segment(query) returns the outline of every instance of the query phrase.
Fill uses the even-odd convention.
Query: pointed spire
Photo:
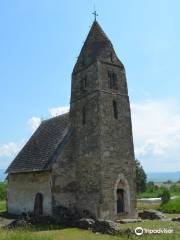
[[[86,65],[88,65],[96,60],[100,58],[104,58],[105,57],[104,54],[108,55],[107,54],[107,53],[112,55],[112,53],[115,54],[112,43],[111,43],[109,39],[99,24],[96,19],[95,19],[93,23],[86,39],[82,48],[76,64],[74,68],[73,72],[75,72],[81,69]]]
[[[84,47],[90,46],[96,43],[102,44],[100,43],[107,44],[108,44],[112,46],[112,45],[109,39],[97,21],[98,20],[94,20],[93,24],[92,24],[91,28],[87,37],[84,45],[82,49],[82,51]]]

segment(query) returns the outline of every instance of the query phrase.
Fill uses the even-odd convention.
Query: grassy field
[[[75,228],[68,228],[62,229],[59,225],[59,227],[55,226],[33,227],[28,227],[23,229],[9,230],[0,229],[0,240],[132,240],[140,239],[147,240],[180,240],[180,224],[177,222],[172,222],[152,221],[148,220],[142,222],[130,224],[123,224],[119,225],[121,229],[125,229],[129,228],[134,229],[137,227],[140,227],[150,229],[156,229],[163,228],[172,229],[176,232],[172,234],[155,234],[139,236],[139,237],[134,234],[130,235],[129,237],[126,235],[111,236],[93,233],[90,231],[82,230]],[[138,209],[155,209],[159,208],[159,204],[145,203],[147,204],[138,204]],[[167,214],[167,218],[176,217],[180,217],[180,214]],[[0,203],[0,209],[3,210],[5,209],[5,200]]]
[[[160,203],[149,203],[141,202],[137,202],[137,209],[140,210],[146,210],[153,209],[157,210],[160,206]]]
[[[169,202],[161,206],[160,206],[159,210],[162,211],[166,213],[180,213],[180,197],[178,197],[178,198],[170,200]]]
[[[165,213],[175,213],[180,214],[180,197],[175,198],[177,199],[172,199],[167,203],[161,206],[160,203],[148,203],[138,202],[137,205],[138,210],[145,210],[152,209],[159,210]]]
[[[35,228],[24,229],[18,230],[11,231],[13,230],[5,231],[7,230],[0,230],[0,240],[127,240],[131,239],[156,240],[179,240],[180,238],[180,224],[178,223],[167,222],[153,221],[145,221],[141,223],[132,224],[128,224],[120,225],[120,228],[124,228],[125,229],[129,227],[134,229],[135,227],[139,226],[144,228],[153,229],[163,228],[174,229],[175,233],[171,234],[144,235],[142,236],[130,235],[129,237],[125,235],[113,236],[98,234],[92,233],[91,231],[76,229],[78,228],[69,228],[57,230],[49,229],[45,228],[40,230]]]
[[[160,197],[163,192],[165,188],[169,190],[171,197],[174,196],[180,196],[180,183],[176,183],[164,184],[160,185],[162,186],[157,187],[157,186],[153,184],[147,183],[146,186],[146,191],[138,193],[137,198],[155,198]]]

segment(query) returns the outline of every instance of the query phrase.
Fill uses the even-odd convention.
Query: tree
[[[6,182],[0,182],[0,200],[5,200],[6,198],[7,184]]]
[[[162,183],[166,184],[172,184],[172,181],[170,180],[168,180]]]
[[[147,176],[142,166],[138,160],[136,158],[135,162],[136,166],[136,180],[137,192],[144,192],[146,190],[146,186]]]
[[[170,192],[167,188],[163,187],[162,186],[162,191],[160,195],[158,196],[161,197],[161,205],[165,204],[165,203],[169,202],[169,201],[171,197]]]
[[[175,183],[171,185],[169,189],[171,193],[174,193],[179,195],[180,191],[180,184],[179,183]]]
[[[152,193],[157,191],[158,190],[158,186],[155,185],[153,181],[150,181],[146,183],[146,190],[148,193]]]
[[[176,182],[179,183],[180,183],[180,179]]]

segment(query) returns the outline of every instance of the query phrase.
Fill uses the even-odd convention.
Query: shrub
[[[180,194],[180,184],[176,183],[174,185],[173,183],[170,187],[170,192],[177,194]]]
[[[6,182],[0,182],[0,200],[5,200],[6,198],[7,184]]]
[[[146,192],[151,193],[155,193],[157,191],[158,187],[153,184],[155,183],[151,181],[147,183],[146,186]]]
[[[180,213],[180,198],[178,197],[179,198],[172,199],[168,202],[160,206],[159,210],[166,213]]]
[[[163,187],[162,186],[160,192],[159,197],[161,197],[161,205],[162,205],[169,202],[170,198],[171,197],[170,192],[167,188]]]
[[[5,211],[6,211],[6,201],[2,200],[4,201],[0,201],[0,212]]]

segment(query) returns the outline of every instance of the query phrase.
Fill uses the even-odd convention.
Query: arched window
[[[85,125],[86,123],[86,110],[85,105],[82,110],[82,124]]]
[[[113,101],[113,108],[114,118],[117,119],[118,119],[118,112],[117,103],[114,99]]]

